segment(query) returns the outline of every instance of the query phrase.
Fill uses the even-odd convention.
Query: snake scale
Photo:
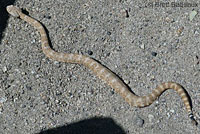
[[[105,82],[124,98],[126,102],[130,104],[131,106],[140,107],[144,107],[149,105],[153,103],[162,93],[168,89],[174,89],[180,96],[184,104],[190,118],[193,124],[197,125],[198,124],[196,120],[194,118],[191,105],[189,98],[189,97],[183,87],[177,83],[173,82],[166,82],[159,85],[154,89],[153,88],[152,93],[151,93],[145,96],[138,96],[133,93],[130,91],[128,86],[117,76],[110,70],[99,63],[95,60],[87,56],[81,55],[80,54],[64,53],[57,52],[50,48],[46,31],[45,30],[41,23],[33,18],[22,13],[21,9],[15,6],[11,5],[7,7],[7,12],[13,16],[16,17],[20,18],[28,23],[38,30],[41,36],[42,49],[44,54],[49,58],[53,60],[62,62],[71,63],[75,63],[83,65],[90,69],[96,76]]]

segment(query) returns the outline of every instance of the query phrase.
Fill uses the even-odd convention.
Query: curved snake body
[[[51,59],[54,60],[62,62],[70,63],[74,63],[81,64],[85,66],[90,69],[93,73],[105,82],[110,86],[124,98],[126,102],[127,102],[132,106],[140,107],[144,107],[149,105],[153,103],[165,90],[170,89],[174,89],[179,94],[181,98],[184,103],[186,109],[189,114],[189,118],[191,119],[193,123],[197,125],[197,123],[193,116],[191,105],[189,101],[189,97],[188,97],[186,92],[182,87],[182,86],[177,83],[173,82],[167,82],[163,83],[158,86],[149,94],[145,96],[138,96],[132,93],[124,82],[117,77],[114,73],[93,59],[87,56],[77,54],[56,52],[50,48],[46,32],[44,28],[41,24],[41,23],[31,17],[27,16],[28,15],[23,14],[19,8],[12,5],[8,6],[7,5],[7,9],[8,13],[15,17],[18,17],[27,22],[38,30],[41,36],[42,49],[45,55]]]

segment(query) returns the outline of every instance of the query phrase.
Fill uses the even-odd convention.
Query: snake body
[[[78,54],[66,53],[57,52],[50,48],[46,31],[45,30],[41,23],[33,18],[22,13],[21,9],[12,5],[8,6],[7,5],[7,9],[8,13],[15,17],[16,17],[20,18],[28,23],[38,30],[41,36],[42,49],[45,55],[49,58],[53,60],[63,62],[70,63],[74,63],[81,64],[85,66],[91,70],[94,74],[106,83],[111,87],[124,98],[126,102],[130,104],[131,106],[140,107],[144,107],[149,105],[153,103],[162,93],[168,89],[173,89],[179,94],[181,98],[184,103],[186,109],[192,122],[197,125],[197,123],[195,119],[194,118],[190,102],[189,103],[189,98],[186,92],[182,87],[182,86],[177,83],[173,82],[166,82],[159,85],[154,89],[153,88],[152,93],[151,93],[145,96],[138,96],[133,93],[130,91],[128,86],[110,70],[99,63],[95,60],[87,56],[82,55]]]

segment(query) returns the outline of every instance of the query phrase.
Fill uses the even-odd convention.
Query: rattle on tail
[[[130,104],[132,106],[140,107],[144,107],[149,105],[153,103],[162,93],[168,89],[174,89],[179,94],[181,98],[184,103],[186,109],[193,124],[197,125],[198,124],[196,120],[194,118],[191,105],[189,101],[189,98],[186,92],[182,87],[182,86],[177,83],[173,82],[166,82],[161,84],[156,88],[149,94],[145,96],[138,96],[133,93],[130,91],[128,86],[121,80],[110,70],[99,63],[93,59],[87,56],[76,54],[67,53],[63,53],[57,52],[50,48],[46,32],[44,28],[41,24],[41,23],[31,17],[28,16],[23,13],[22,12],[19,8],[12,5],[8,6],[7,5],[7,9],[8,13],[15,17],[18,17],[25,21],[34,27],[38,30],[41,36],[42,49],[45,55],[51,59],[54,60],[62,62],[70,63],[74,63],[81,64],[85,66],[91,70],[95,75],[105,82],[110,86],[124,98],[126,102]]]

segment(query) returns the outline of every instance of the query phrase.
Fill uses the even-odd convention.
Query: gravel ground
[[[200,128],[193,126],[188,118],[187,113],[180,98],[173,90],[169,90],[163,93],[158,100],[148,107],[142,108],[131,107],[124,101],[120,95],[116,93],[108,86],[96,77],[86,68],[80,65],[56,62],[45,57],[41,50],[41,44],[38,32],[31,26],[19,19],[4,15],[4,19],[0,22],[6,22],[7,26],[1,27],[0,46],[0,123],[0,134],[23,134],[48,133],[91,134],[95,133],[122,134],[120,133],[133,134],[184,134],[191,134],[200,133]],[[194,113],[197,118],[200,119],[200,76],[200,18],[200,14],[196,15],[193,20],[188,19],[192,10],[199,12],[200,3],[197,3],[197,7],[160,7],[156,7],[155,3],[148,2],[137,0],[112,0],[108,1],[104,0],[100,1],[96,0],[69,0],[65,1],[43,0],[17,0],[14,4],[24,8],[31,16],[39,20],[45,25],[48,30],[52,45],[55,50],[61,52],[80,53],[94,58],[109,68],[123,79],[132,89],[137,95],[146,95],[161,82],[172,81],[180,83],[188,92],[192,100]],[[4,7],[13,1],[3,0]],[[168,2],[172,5],[172,0]],[[5,8],[0,10],[5,12]]]

